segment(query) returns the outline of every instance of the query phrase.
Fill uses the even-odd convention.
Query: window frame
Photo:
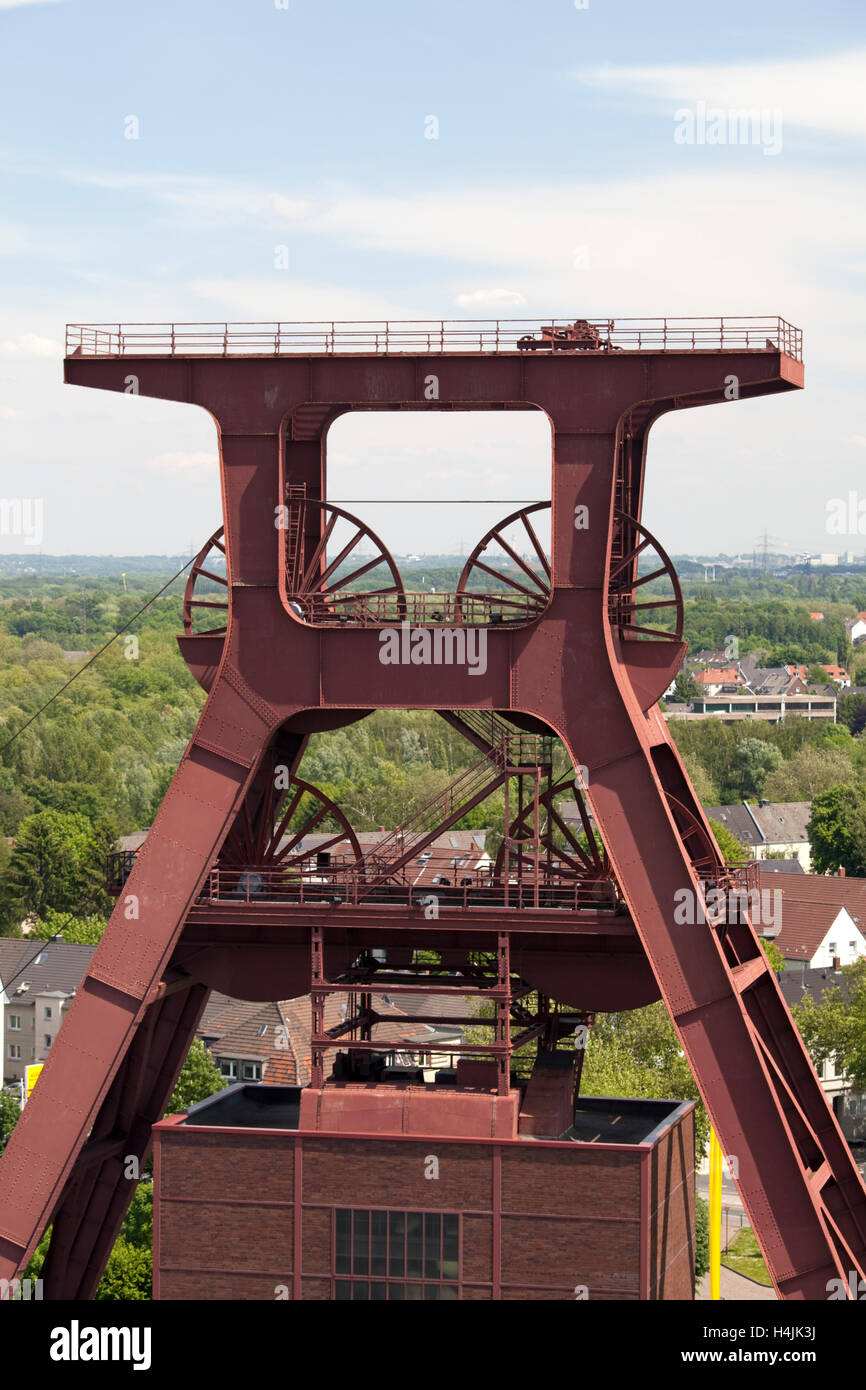
[[[462,1298],[463,1270],[463,1213],[447,1210],[410,1210],[388,1207],[350,1208],[334,1206],[331,1210],[331,1298],[335,1301],[448,1301]],[[442,1272],[446,1266],[454,1269],[454,1276],[448,1277]],[[359,1235],[365,1252],[357,1249]]]

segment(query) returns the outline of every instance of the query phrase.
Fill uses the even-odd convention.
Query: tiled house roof
[[[49,941],[31,938],[24,940],[0,937],[0,979],[10,998],[25,982],[30,985],[29,994],[50,991],[70,995],[77,990],[95,949],[93,945]],[[37,960],[44,951],[46,961],[37,965]]]
[[[305,1085],[310,1082],[311,1060],[311,999],[306,995],[292,1000],[267,1003],[233,1000],[223,996],[213,996],[197,1029],[214,1057],[261,1063],[263,1083]],[[385,993],[373,995],[374,1009],[388,1018],[373,1027],[373,1040],[384,1044],[406,1044],[405,1050],[418,1049],[431,1041],[433,1035],[430,1026],[413,1022],[408,1010],[394,1004]],[[343,1022],[349,1002],[348,995],[340,993],[327,996],[325,1006],[325,1030],[331,1029]],[[412,1012],[448,1013],[450,1006],[424,999]],[[461,999],[457,1016],[471,1012],[466,1001]],[[330,1072],[335,1053],[326,1054],[326,1075]]]

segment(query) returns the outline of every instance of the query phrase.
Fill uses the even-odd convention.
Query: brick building
[[[560,1052],[537,1069],[528,1083],[499,1096],[488,1063],[466,1063],[426,1085],[417,1077],[379,1075],[375,1085],[343,1078],[319,1087],[236,1086],[154,1127],[154,1297],[159,1299],[450,1300],[692,1299],[694,1288],[694,1102],[581,1098],[571,1110],[571,1056]]]

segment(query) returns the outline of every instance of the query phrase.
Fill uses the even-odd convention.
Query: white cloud
[[[480,289],[474,291],[459,294],[454,302],[460,306],[497,306],[522,305],[526,303],[525,296],[518,292],[502,288]]]
[[[702,102],[727,108],[779,108],[785,124],[862,138],[866,137],[866,103],[862,100],[866,51],[861,49],[816,58],[725,64],[703,64],[632,67],[609,65],[575,74],[582,84],[641,94],[661,100]]]
[[[158,454],[147,460],[146,467],[156,471],[167,471],[191,474],[215,472],[218,467],[218,454],[203,450],[171,451]]]
[[[16,340],[8,339],[0,341],[0,355],[12,357],[62,357],[64,348],[62,344],[54,340],[39,336],[31,332],[24,332]]]
[[[276,274],[268,278],[221,278],[200,280],[191,285],[195,294],[247,320],[291,322],[346,320],[378,320],[414,317],[418,312],[381,294],[339,286],[306,284],[299,281],[288,281]]]
[[[0,10],[16,8],[37,4],[50,4],[61,3],[63,0],[0,0]]]

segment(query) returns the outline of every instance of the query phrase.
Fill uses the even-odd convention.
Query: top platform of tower
[[[778,353],[798,363],[802,362],[802,331],[777,316],[723,317],[515,320],[347,321],[248,323],[150,323],[66,325],[66,357],[129,358],[326,357],[530,355],[534,358],[617,353],[664,354],[737,352]]]

